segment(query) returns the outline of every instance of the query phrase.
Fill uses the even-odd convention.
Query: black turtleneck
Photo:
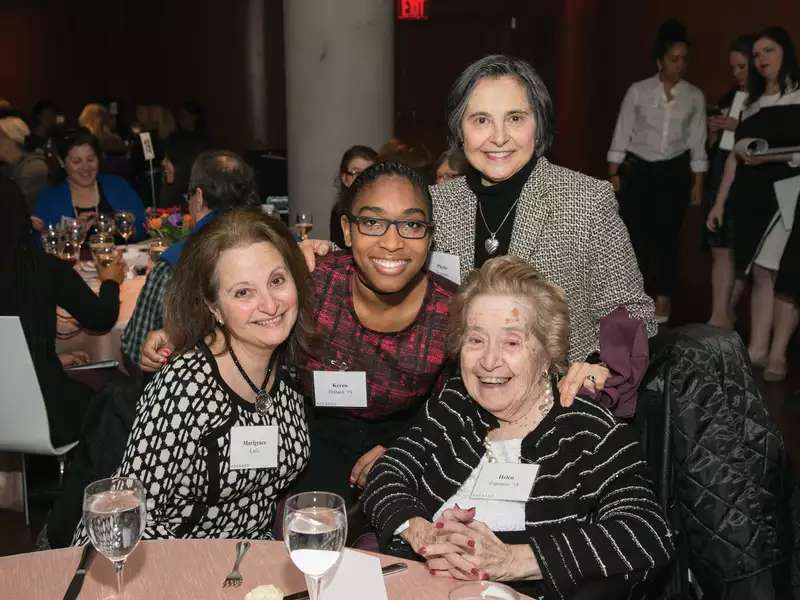
[[[480,209],[476,208],[475,255],[475,268],[480,268],[485,261],[493,257],[507,254],[517,210],[515,205],[502,227],[499,226],[519,196],[537,162],[535,154],[529,162],[507,180],[488,186],[482,184],[482,174],[471,166],[468,171],[466,177],[467,184],[476,196],[478,204],[482,209],[486,224],[481,217]],[[491,256],[486,250],[484,242],[491,236],[489,228],[493,231],[500,227],[495,236],[499,243],[499,247]]]

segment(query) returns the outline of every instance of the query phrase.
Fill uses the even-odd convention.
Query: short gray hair
[[[449,130],[451,147],[460,147],[463,142],[462,122],[469,98],[478,82],[485,78],[498,78],[508,76],[515,77],[525,89],[536,123],[536,138],[534,154],[538,157],[545,153],[552,144],[554,135],[554,116],[552,100],[548,89],[535,69],[526,61],[504,55],[488,55],[469,65],[459,76],[451,89],[448,101],[448,112],[447,119]]]

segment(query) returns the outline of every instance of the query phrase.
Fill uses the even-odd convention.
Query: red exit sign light
[[[428,0],[397,0],[397,16],[398,20],[414,20],[419,21],[428,19]]]

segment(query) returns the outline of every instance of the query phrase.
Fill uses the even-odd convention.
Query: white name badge
[[[428,266],[429,271],[435,273],[452,281],[458,285],[461,283],[460,268],[460,258],[456,255],[433,251],[430,256]]]
[[[230,441],[230,469],[237,470],[272,468],[277,467],[278,461],[278,426],[235,426],[231,428]]]
[[[366,371],[314,371],[314,384],[315,406],[322,407],[367,408],[367,396]]]
[[[539,464],[497,463],[485,463],[478,476],[471,495],[472,498],[489,500],[528,501],[539,468]]]
[[[144,158],[146,160],[155,160],[155,154],[153,145],[151,137],[149,132],[143,132],[139,134],[139,135],[142,146]]]

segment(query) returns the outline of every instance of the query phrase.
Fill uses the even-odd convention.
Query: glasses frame
[[[412,219],[406,219],[394,220],[370,216],[357,216],[350,213],[344,213],[351,225],[355,224],[360,234],[370,237],[380,237],[384,236],[393,224],[399,236],[404,239],[424,239],[435,231],[435,224],[431,222]],[[414,237],[403,235],[400,229],[400,225],[405,223],[412,223],[422,225],[424,229],[423,235],[419,237]],[[379,222],[384,225],[384,229],[381,234],[364,232],[361,227],[362,223],[367,220]]]

